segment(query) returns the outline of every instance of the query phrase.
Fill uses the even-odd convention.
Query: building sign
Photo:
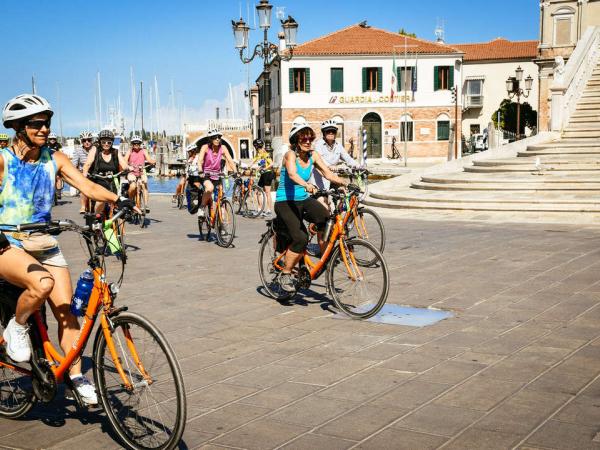
[[[371,95],[362,95],[360,96],[332,96],[329,101],[330,104],[353,104],[357,103],[368,104],[401,103],[408,102],[413,102],[412,96],[395,96],[392,100],[392,96],[380,95],[373,96]]]

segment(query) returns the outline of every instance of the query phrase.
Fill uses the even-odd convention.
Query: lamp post
[[[250,28],[241,17],[238,22],[232,21],[235,43],[235,48],[239,50],[240,59],[245,64],[249,64],[257,55],[263,59],[264,96],[265,114],[264,127],[265,131],[264,135],[265,147],[267,151],[271,151],[270,94],[271,89],[270,74],[270,64],[276,60],[280,60],[289,61],[293,55],[293,50],[296,45],[296,39],[298,24],[291,16],[281,22],[284,34],[287,50],[286,54],[281,52],[278,46],[268,41],[268,31],[271,26],[271,18],[272,6],[268,0],[261,0],[256,6],[259,22],[259,27],[263,29],[263,42],[258,43],[249,57],[245,57],[243,53],[248,46],[248,35]]]
[[[529,95],[532,88],[533,79],[530,75],[523,81],[523,70],[519,65],[515,72],[515,77],[509,77],[506,81],[506,88],[509,99],[516,97],[517,99],[517,115],[516,136],[516,140],[520,140],[520,101],[521,97],[527,98]],[[525,89],[521,88],[521,82],[524,82]]]

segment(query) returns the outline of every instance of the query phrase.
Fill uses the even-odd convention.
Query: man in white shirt
[[[335,171],[335,166],[342,161],[349,167],[358,167],[359,163],[349,155],[344,148],[336,139],[338,128],[337,123],[333,120],[327,120],[321,124],[321,130],[323,134],[323,138],[315,141],[315,150],[319,153],[323,160],[329,167],[330,170]],[[315,185],[320,189],[329,189],[331,183],[317,170],[316,170],[313,172]]]

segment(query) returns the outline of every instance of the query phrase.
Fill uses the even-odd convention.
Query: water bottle
[[[75,292],[72,298],[70,308],[71,313],[76,317],[80,317],[84,316],[93,287],[94,283],[94,278],[92,270],[88,268],[80,275]]]
[[[217,202],[219,194],[218,188],[216,187],[215,187],[213,195],[214,202]]]

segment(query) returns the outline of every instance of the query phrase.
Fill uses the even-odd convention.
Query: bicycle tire
[[[139,222],[140,228],[144,228],[146,225],[146,203],[144,195],[143,191],[142,193],[138,192],[139,198],[140,209],[141,213],[139,216]]]
[[[246,193],[243,201],[244,209],[244,215],[249,218],[258,218],[264,209],[265,205],[266,197],[263,189],[255,185],[253,185]]]
[[[373,209],[362,207],[357,207],[357,213],[358,223],[356,223],[354,215],[351,215],[348,221],[348,237],[354,237],[369,241],[375,245],[382,254],[385,251],[386,237],[385,227],[381,218]],[[373,228],[375,227],[367,227],[365,220],[368,216],[372,217],[377,224],[378,231]]]
[[[184,199],[184,195],[182,194],[177,194],[176,200],[177,202],[177,208],[180,209],[184,209],[185,205]]]
[[[242,210],[243,203],[242,192],[242,188],[241,184],[236,183],[234,190],[232,194],[232,205],[234,209],[236,214],[240,214]]]
[[[222,199],[220,203],[220,211],[216,212],[216,227],[217,242],[219,246],[226,248],[230,247],[232,245],[235,235],[236,222],[232,204],[226,199]],[[223,222],[223,218],[225,218],[230,226],[226,227],[225,222]],[[226,231],[225,228],[229,228]]]
[[[32,381],[31,377],[23,374],[4,366],[0,366],[0,417],[10,419],[16,419],[24,415],[31,410],[34,404],[34,397],[32,389]],[[3,342],[1,349],[2,359],[6,360],[5,345]],[[14,309],[10,314],[14,314]]]
[[[386,261],[380,251],[370,242],[360,239],[342,239],[333,251],[327,271],[328,289],[337,308],[353,319],[367,319],[378,313],[386,302],[389,291],[389,272]],[[369,295],[377,294],[364,275],[365,269],[381,267],[382,288],[378,298],[373,302],[367,303]],[[353,303],[361,303],[355,308],[341,297],[344,292],[342,283],[351,279],[350,291],[356,291],[358,286],[362,291],[361,298]],[[354,258],[351,256],[357,253],[358,247],[362,247],[376,256],[372,257]],[[354,274],[358,271],[362,274],[359,280],[353,280],[348,271],[348,266]],[[344,261],[341,250],[341,245],[346,245],[346,252],[351,257]],[[334,272],[338,267],[342,268],[339,283],[335,277]],[[364,260],[375,261],[368,264],[364,264]],[[355,283],[361,283],[360,287]]]
[[[107,342],[101,327],[97,332],[93,350],[94,368],[94,377],[101,404],[105,412],[111,427],[125,446],[133,450],[150,449],[174,449],[180,441],[184,431],[186,419],[186,398],[182,374],[175,354],[160,330],[144,317],[127,311],[111,319],[113,330],[112,334],[120,361],[129,381],[134,385],[132,390],[125,387],[121,378],[116,371],[110,352],[106,352]],[[136,348],[147,350],[154,341],[158,353],[152,358],[141,360],[141,365],[148,364],[144,368],[152,382],[148,383],[130,354],[123,351],[127,346],[123,329],[130,332],[134,326],[138,329],[133,337],[138,344]],[[165,424],[158,422],[165,419],[159,410],[170,400],[175,400],[175,416],[172,424]],[[162,396],[160,402],[149,407],[150,399],[154,399],[155,391]],[[143,397],[142,401],[131,403],[132,397],[138,393]],[[152,443],[164,434],[165,439],[156,446]],[[165,392],[167,382],[172,382],[171,391]],[[158,418],[147,417],[158,410]],[[144,341],[141,337],[148,337],[148,342]]]
[[[210,232],[211,228],[208,220],[205,218],[198,217],[197,220],[198,229],[200,237],[200,239],[204,239],[204,240],[208,241],[210,237]],[[206,233],[205,235],[204,229],[206,229]]]
[[[273,260],[281,254],[276,250],[275,235],[271,230],[263,239],[260,246],[258,263],[259,267],[259,275],[263,286],[268,295],[278,301],[286,301],[292,298],[296,294],[282,290],[278,281],[280,273],[272,264]]]

